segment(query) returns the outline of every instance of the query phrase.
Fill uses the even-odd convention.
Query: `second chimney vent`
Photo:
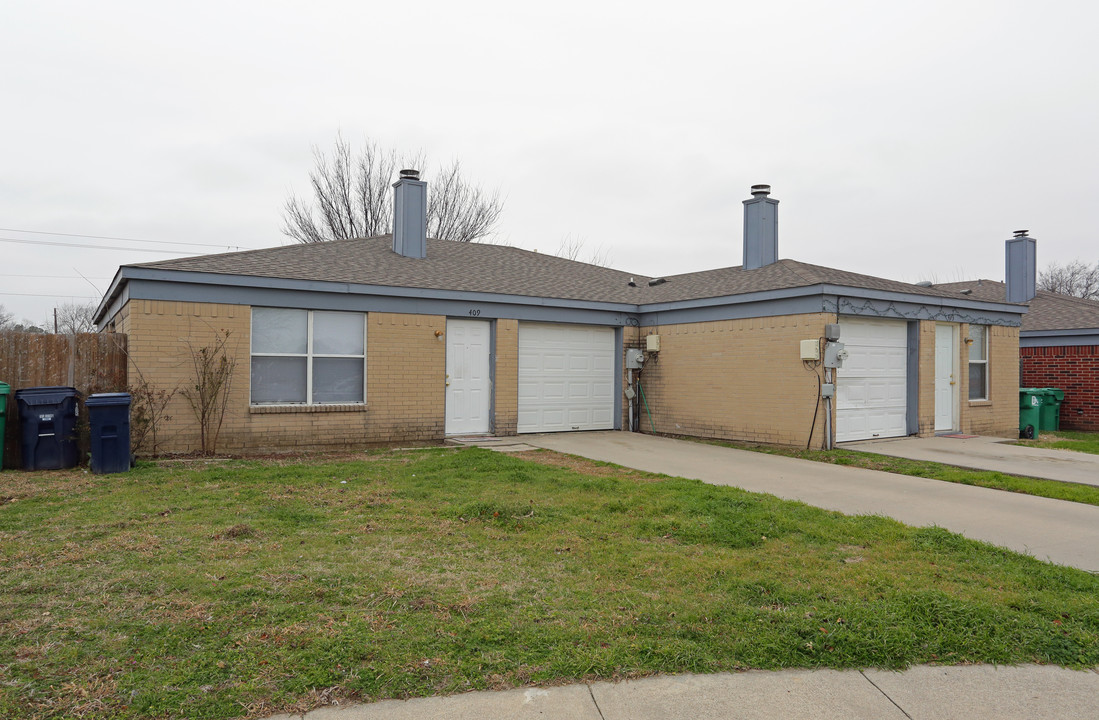
[[[779,201],[769,198],[770,185],[758,184],[751,187],[752,198],[744,201],[743,260],[743,269],[748,270],[760,268],[776,262],[778,258],[777,247],[777,205]]]

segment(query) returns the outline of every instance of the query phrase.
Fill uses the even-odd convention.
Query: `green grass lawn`
[[[1012,475],[1000,472],[976,470],[938,463],[899,458],[860,451],[837,449],[829,451],[809,450],[731,441],[704,440],[704,442],[728,447],[854,467],[876,470],[1033,495],[1094,505],[1099,505],[1099,487]]]
[[[1041,431],[1037,440],[1021,440],[1017,444],[1029,446],[1073,450],[1093,454],[1099,454],[1099,432],[1085,432],[1061,430],[1055,431]]]
[[[80,472],[0,473],[0,718],[227,718],[306,710],[338,698],[368,700],[670,672],[802,667],[903,667],[915,663],[1053,663],[1076,667],[1099,665],[1099,576],[1048,564],[937,529],[915,529],[878,517],[850,517],[767,496],[633,471],[540,451],[515,457],[476,448],[376,453],[353,459],[148,463],[125,475],[95,476]]]

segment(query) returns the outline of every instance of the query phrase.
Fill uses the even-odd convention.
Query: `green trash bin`
[[[1056,388],[1042,388],[1044,395],[1040,411],[1040,429],[1043,431],[1052,431],[1059,430],[1059,416],[1060,408],[1065,396],[1064,391]]]
[[[1041,409],[1045,395],[1045,390],[1040,388],[1020,388],[1020,414],[1019,423],[1020,437],[1027,439],[1038,439],[1041,425]]]
[[[0,470],[3,470],[4,442],[6,410],[9,394],[10,396],[10,386],[6,383],[0,382]]]

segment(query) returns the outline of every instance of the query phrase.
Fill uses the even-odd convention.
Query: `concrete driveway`
[[[996,471],[1017,475],[1099,486],[1099,455],[1070,451],[1014,445],[1002,438],[982,437],[971,438],[928,437],[924,438],[902,438],[846,443],[840,447],[908,459],[930,461],[974,469]]]
[[[522,440],[531,445],[646,471],[696,479],[713,484],[734,486],[845,513],[884,515],[914,526],[936,525],[963,535],[1032,555],[1036,558],[1099,573],[1099,507],[927,479],[813,462],[635,433],[604,431],[527,435]]]

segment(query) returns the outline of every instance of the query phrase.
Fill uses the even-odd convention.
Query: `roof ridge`
[[[824,279],[817,272],[805,273],[799,272],[799,269],[806,269],[811,268],[815,271],[817,267],[807,263],[787,258],[777,261],[783,264],[784,268],[802,280],[808,282],[815,284],[823,283]]]
[[[1081,304],[1093,309],[1099,309],[1099,300],[1086,298],[1082,298],[1077,296],[1045,290],[1038,290],[1037,292],[1057,299],[1063,301],[1070,301],[1077,304]]]

